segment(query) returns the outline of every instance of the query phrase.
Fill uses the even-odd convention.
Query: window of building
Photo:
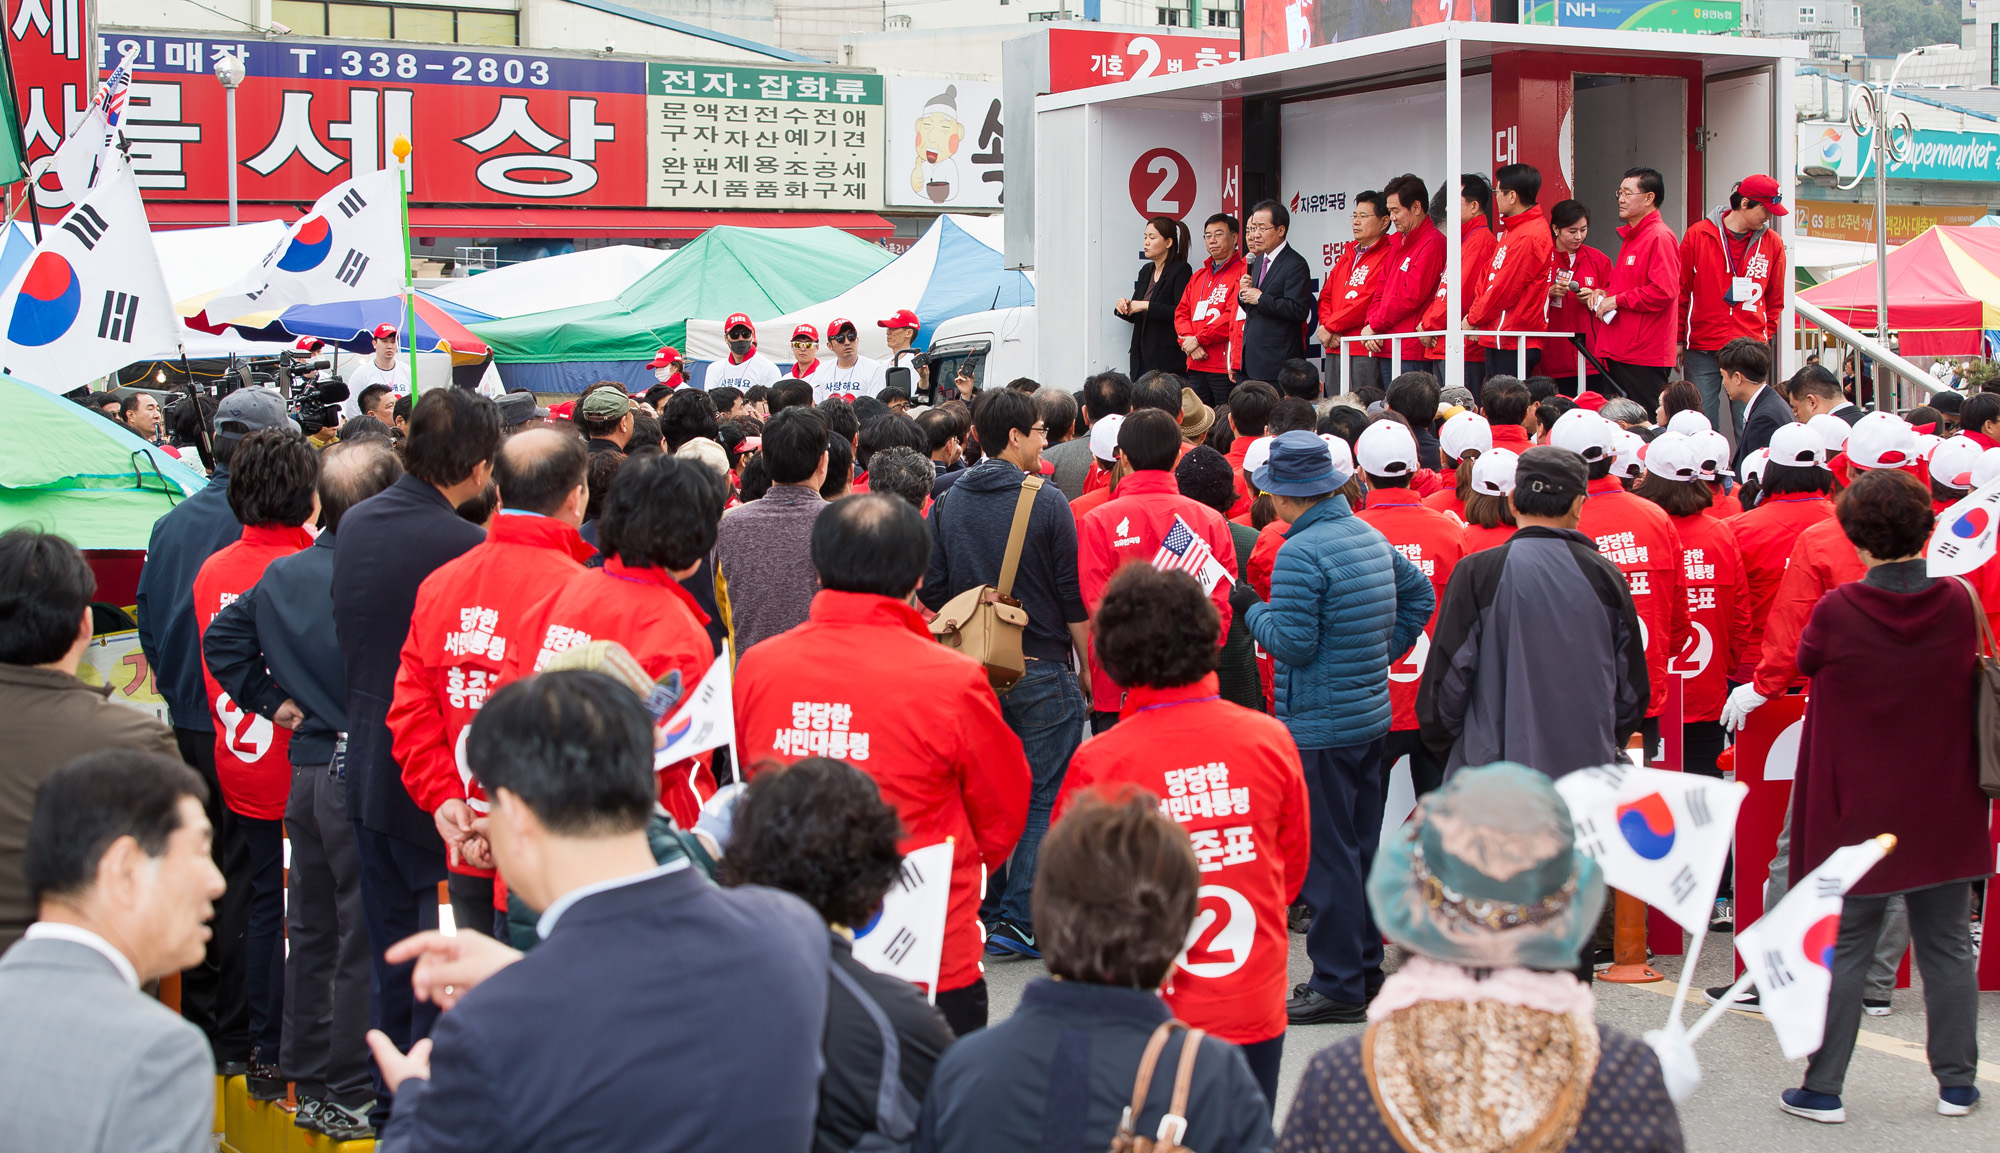
[[[1990,84],[2000,86],[2000,35],[1992,35],[1990,39]]]
[[[1210,8],[1205,10],[1206,23],[1208,27],[1229,28],[1237,28],[1241,26],[1240,11],[1230,9]]]
[[[909,29],[912,25],[912,17],[906,14],[895,14],[886,16],[884,22],[885,29],[893,30],[898,29]]]
[[[1186,9],[1162,7],[1157,9],[1158,18],[1157,23],[1163,26],[1185,26],[1189,24],[1189,14]]]
[[[1816,6],[1802,5],[1798,7],[1797,21],[1800,26],[1817,24]]]
[[[1848,27],[1857,28],[1862,27],[1862,12],[1861,5],[1853,3],[1850,7]]]
[[[1030,22],[1053,22],[1063,19],[1067,13],[1060,11],[1053,11],[1031,12],[1029,16]]]
[[[273,0],[272,17],[299,35],[360,39],[401,40],[423,43],[455,43],[509,46],[518,45],[518,14],[514,12],[303,0]]]

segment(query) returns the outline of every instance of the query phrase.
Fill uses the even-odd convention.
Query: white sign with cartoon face
[[[915,76],[888,76],[887,82],[887,132],[886,199],[887,204],[962,209],[1001,208],[1004,140],[1000,83],[995,82],[952,80]]]

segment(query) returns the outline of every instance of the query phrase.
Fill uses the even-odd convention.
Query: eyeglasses
[[[851,333],[831,336],[829,340],[834,343],[850,343],[855,342],[858,338],[855,334]]]
[[[1267,224],[1258,224],[1254,223],[1247,226],[1246,232],[1250,234],[1260,234],[1275,231],[1275,226]]]
[[[1040,434],[1045,436],[1048,430],[1046,424],[1037,424],[1032,426],[1029,431],[1033,434]]]

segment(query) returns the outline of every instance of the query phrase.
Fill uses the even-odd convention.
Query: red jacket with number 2
[[[1288,942],[1286,911],[1303,884],[1310,855],[1309,809],[1300,756],[1288,730],[1272,717],[1218,699],[1218,678],[1212,673],[1192,684],[1167,689],[1135,687],[1127,694],[1119,724],[1082,744],[1073,756],[1053,813],[1057,820],[1083,789],[1115,796],[1120,787],[1135,786],[1159,797],[1161,811],[1188,830],[1202,873],[1196,928],[1163,993],[1175,1016],[1232,1043],[1250,1045],[1285,1033]]]
[[[1006,861],[1026,824],[1031,777],[1021,742],[1004,720],[984,669],[971,659],[936,643],[918,614],[905,602],[882,596],[824,590],[813,598],[807,622],[747,650],[736,665],[734,688],[738,749],[752,772],[763,761],[787,764],[813,755],[844,759],[871,777],[904,825],[903,852],[956,840],[938,988],[945,992],[977,983],[984,940],[978,917],[983,875]],[[924,707],[912,709],[902,686],[924,686]]]
[[[282,820],[292,782],[288,751],[291,731],[233,702],[209,672],[204,655],[201,670],[212,717],[217,723],[215,738],[216,769],[225,805],[233,813],[259,820]],[[207,627],[224,607],[255,585],[271,562],[311,546],[314,537],[303,527],[245,526],[240,539],[211,556],[200,568],[192,588],[199,639],[205,637]]]

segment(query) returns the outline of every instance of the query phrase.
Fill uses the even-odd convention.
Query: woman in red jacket
[[[1196,928],[1163,991],[1176,1017],[1240,1046],[1268,1101],[1274,1103],[1286,1025],[1287,911],[1304,882],[1310,851],[1306,787],[1299,754],[1287,729],[1275,719],[1219,699],[1215,670],[1220,620],[1197,583],[1186,574],[1130,564],[1113,576],[1095,615],[1097,658],[1127,691],[1118,725],[1084,743],[1073,756],[1054,811],[1057,822],[1081,790],[1096,789],[1112,797],[1134,788],[1156,796],[1161,811],[1188,830],[1202,874]]]
[[[1564,200],[1550,209],[1549,222],[1554,234],[1551,258],[1547,331],[1581,333],[1586,349],[1596,355],[1603,326],[1586,304],[1586,297],[1608,285],[1611,269],[1610,260],[1603,252],[1586,244],[1590,223],[1588,210],[1580,200]],[[1575,395],[1578,389],[1575,375],[1580,357],[1569,338],[1551,337],[1544,339],[1538,372],[1552,378],[1565,395]],[[1608,389],[1600,376],[1594,383],[1586,378],[1585,387],[1604,394]]]

